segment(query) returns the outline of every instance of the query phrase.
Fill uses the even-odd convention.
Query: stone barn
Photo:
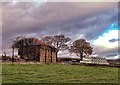
[[[52,63],[55,64],[57,60],[56,49],[54,46],[47,44],[44,42],[43,42],[40,40],[36,38],[23,38],[25,39],[21,39],[13,44],[15,45],[13,47],[12,45],[13,51],[13,57],[14,55],[14,49],[17,49],[18,51],[18,55],[19,55],[21,59],[25,59],[29,61],[33,61],[40,62],[40,64],[48,64]]]

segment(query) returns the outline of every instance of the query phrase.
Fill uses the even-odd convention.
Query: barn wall
[[[56,62],[56,52],[52,51],[52,63],[55,64]]]
[[[49,64],[49,61],[48,50],[46,50],[46,64]]]
[[[39,52],[38,47],[37,45],[35,48],[35,55],[36,55],[35,59],[38,63],[39,58],[38,60],[38,52],[39,54],[38,50]]]
[[[40,64],[45,64],[45,50],[44,49],[40,49]]]
[[[46,63],[49,64],[51,63],[51,51],[50,47],[46,47]]]
[[[48,64],[52,63],[55,64],[56,62],[56,53],[54,49],[55,48],[45,47],[42,46],[40,49],[40,64],[46,64],[44,63]]]
[[[48,52],[49,59],[49,63],[53,63],[51,61],[52,58],[50,57],[52,56],[51,53],[51,49],[49,49]]]

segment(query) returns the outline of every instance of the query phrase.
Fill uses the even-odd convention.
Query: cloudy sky
[[[47,2],[47,0],[44,0],[44,2],[18,2],[16,1],[2,2],[2,5],[0,7],[2,10],[2,15],[1,19],[2,25],[2,38],[0,38],[1,39],[2,39],[2,47],[1,55],[4,50],[7,54],[11,55],[11,48],[12,40],[17,36],[21,35],[27,37],[36,37],[40,39],[44,36],[48,35],[63,34],[70,37],[73,41],[80,38],[84,38],[91,43],[94,49],[93,55],[105,56],[107,58],[117,58],[118,54],[118,43],[120,39],[118,37],[118,30],[119,32],[118,23],[118,3],[116,2],[98,2],[95,0],[93,0],[97,2]]]

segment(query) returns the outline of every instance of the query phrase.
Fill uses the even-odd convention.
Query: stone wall
[[[56,62],[56,52],[52,52],[52,63],[55,64]]]
[[[48,56],[49,52],[47,48],[46,53],[46,64],[49,64],[50,63],[49,58],[49,54]]]
[[[45,50],[44,49],[40,49],[40,64],[45,64]]]
[[[41,47],[40,50],[40,64],[48,64],[52,63],[55,64],[56,62],[56,55],[55,48],[45,47]]]

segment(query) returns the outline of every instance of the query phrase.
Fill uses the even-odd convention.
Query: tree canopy
[[[74,53],[81,58],[82,61],[83,58],[83,54],[90,55],[92,54],[93,50],[92,46],[91,48],[89,41],[88,43],[85,39],[77,39],[79,40],[75,40],[70,47],[69,50],[72,54],[72,51]]]
[[[12,47],[12,48],[16,48],[20,45],[19,44],[18,42],[22,39],[26,39],[24,38],[26,37],[18,36],[13,40]]]

